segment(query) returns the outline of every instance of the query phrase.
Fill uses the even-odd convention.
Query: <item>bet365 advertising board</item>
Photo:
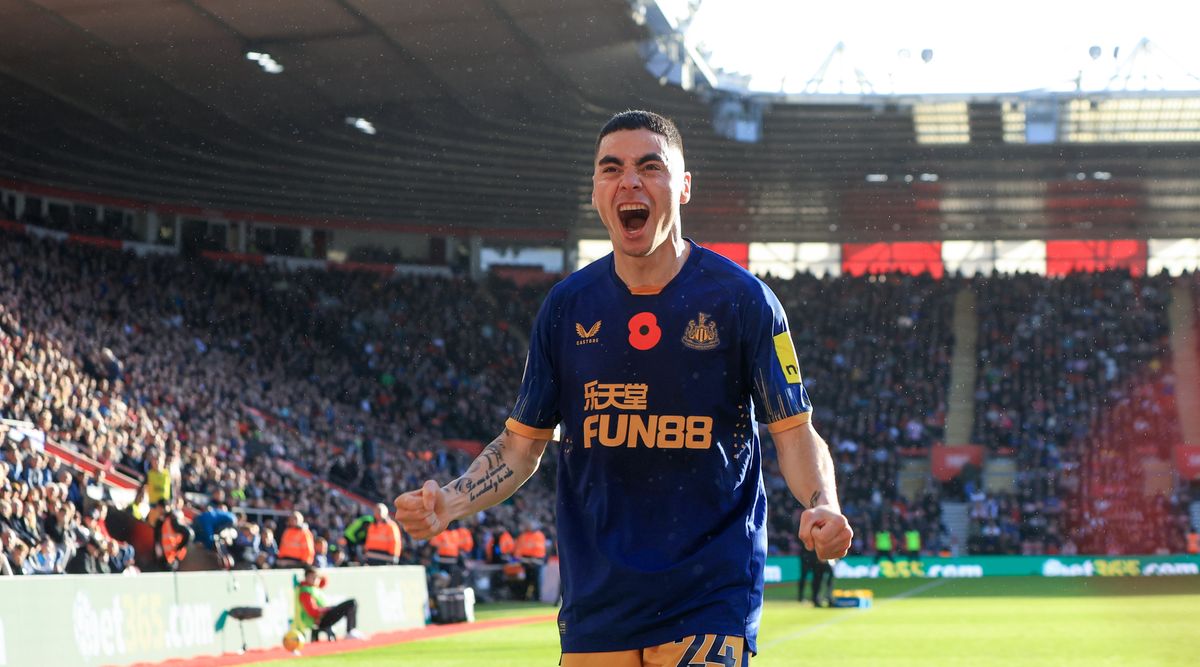
[[[863,557],[851,557],[837,561],[833,572],[837,578],[974,578],[998,576],[1099,577],[1200,576],[1200,555],[1167,555],[1161,556],[975,556],[952,558],[937,557],[878,559]],[[799,557],[769,557],[765,573],[768,583],[793,582],[799,579]]]
[[[0,667],[35,665],[120,665],[240,651],[243,629],[248,649],[280,646],[294,610],[293,578],[300,570],[277,570],[263,572],[193,572],[176,574],[23,576],[0,578]],[[329,579],[324,594],[329,605],[353,596],[358,602],[358,628],[367,634],[424,626],[427,597],[424,570],[416,565],[391,567],[343,568],[325,571]],[[215,626],[224,611],[239,606],[261,607],[262,617],[242,623],[228,617],[221,632]]]

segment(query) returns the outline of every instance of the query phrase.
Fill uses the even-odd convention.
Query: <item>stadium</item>
[[[636,530],[722,506],[726,482],[756,500],[744,523],[760,551],[706,555],[689,576],[747,570],[762,601],[753,658],[735,658],[725,630],[680,631],[677,665],[1002,665],[1193,665],[1200,661],[1200,60],[1177,5],[957,7],[660,0],[0,0],[0,665],[571,665],[570,633],[589,624],[563,610],[597,561],[562,555],[597,508],[639,508],[635,521],[595,513],[595,532],[644,565],[678,549],[711,553],[722,537]],[[758,320],[690,302],[678,332],[631,305],[629,325],[562,295],[606,265],[625,299],[656,299],[679,281],[642,292],[621,274],[619,238],[641,238],[624,217],[606,229],[603,187],[605,124],[627,109],[651,109],[676,123],[689,176],[681,210],[685,271],[742,276],[771,295],[762,350],[749,343]],[[765,358],[797,404],[738,404],[733,443],[703,414],[664,409],[735,384],[716,362],[690,362],[711,375],[687,377],[674,360],[725,349],[749,368]],[[547,340],[575,355],[597,355],[617,341],[645,353],[666,340],[679,350],[632,367],[597,362],[579,377],[586,420],[532,418],[536,379],[562,371]],[[837,497],[818,504],[782,426],[812,421]],[[618,453],[675,472],[585,487],[597,498],[581,512],[567,489]],[[623,636],[623,617],[673,600],[615,600],[636,580],[610,575],[612,651],[660,645]],[[845,557],[817,558],[818,507],[844,517],[854,533]],[[527,471],[506,458],[526,440],[546,449]],[[645,566],[666,590],[687,571]],[[655,176],[640,171],[613,187],[650,187]],[[705,477],[689,455],[736,476]],[[454,517],[441,505],[458,497],[470,510]],[[676,377],[668,393],[644,375]],[[618,127],[616,137],[665,132]]]

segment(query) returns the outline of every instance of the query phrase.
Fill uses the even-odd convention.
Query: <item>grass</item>
[[[973,580],[911,580],[839,581],[838,587],[874,589],[876,606],[868,610],[815,609],[795,602],[795,586],[769,588],[755,667],[832,664],[842,667],[942,665],[992,667],[1036,665],[1050,667],[1147,667],[1197,665],[1200,653],[1200,577],[1112,579],[1000,578]],[[355,667],[413,664],[441,667],[556,665],[560,654],[554,623],[534,623],[336,655],[269,663],[297,667],[345,665]],[[552,613],[553,608],[544,605],[512,604],[478,607],[479,619]]]

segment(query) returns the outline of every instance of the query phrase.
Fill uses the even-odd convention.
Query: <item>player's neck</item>
[[[651,254],[644,257],[629,256],[618,252],[614,254],[615,270],[618,276],[629,289],[649,288],[660,289],[668,283],[677,275],[686,262],[691,250],[691,244],[683,238],[677,230],[672,232],[668,239]]]

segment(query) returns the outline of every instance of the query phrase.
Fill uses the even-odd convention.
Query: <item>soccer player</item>
[[[613,253],[572,274],[553,288],[537,315],[521,390],[504,430],[460,477],[443,486],[431,481],[396,498],[397,520],[417,539],[431,538],[455,519],[495,505],[513,494],[535,471],[556,425],[562,428],[558,457],[557,534],[562,571],[563,604],[558,621],[565,667],[710,664],[745,665],[754,652],[761,611],[767,541],[766,502],[756,421],[766,423],[776,444],[780,466],[791,491],[805,506],[798,531],[802,542],[825,560],[844,556],[853,534],[838,504],[831,455],[810,422],[811,406],[803,385],[783,308],[768,287],[742,268],[682,237],[680,208],[691,196],[691,175],[685,170],[682,140],[673,122],[649,111],[628,111],[615,115],[600,132],[595,151],[592,202],[612,241]]]

